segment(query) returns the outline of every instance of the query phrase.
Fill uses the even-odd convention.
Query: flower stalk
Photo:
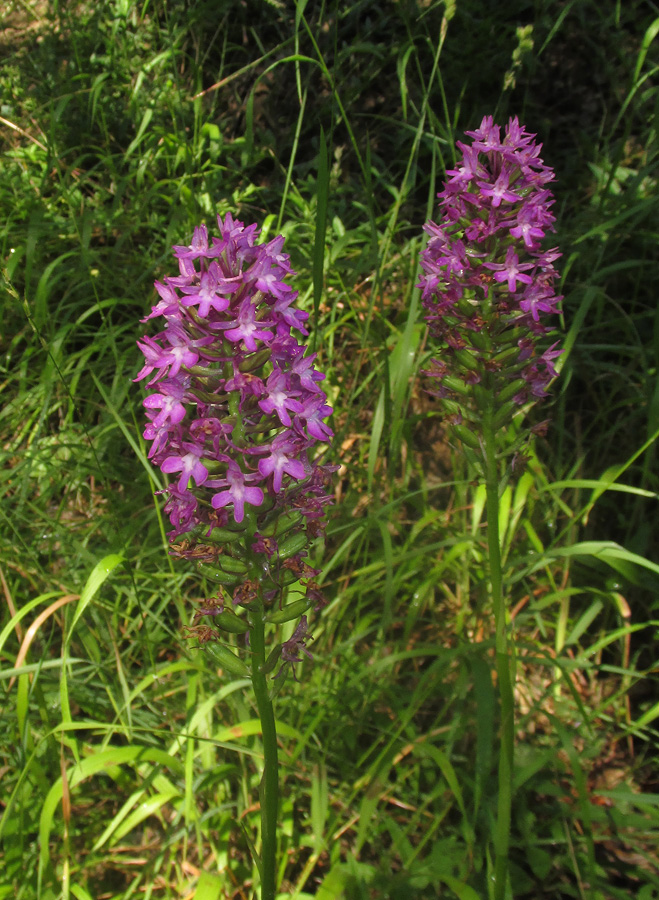
[[[509,649],[507,637],[506,606],[503,592],[501,562],[501,544],[499,524],[499,500],[500,478],[496,449],[496,438],[492,420],[493,401],[484,413],[482,429],[486,492],[487,535],[490,589],[495,625],[495,660],[501,711],[497,814],[495,837],[495,881],[494,900],[504,900],[506,891],[510,837],[512,794],[512,777],[514,757],[514,696],[511,669],[515,664]]]
[[[225,674],[250,678],[261,723],[264,763],[260,792],[262,842],[259,862],[262,900],[274,900],[276,892],[276,861],[279,784],[276,724],[273,703],[273,679],[287,676],[308,652],[308,613],[320,610],[326,602],[314,577],[320,573],[305,560],[312,542],[323,534],[325,507],[332,501],[327,491],[337,467],[323,463],[324,449],[334,436],[326,421],[332,410],[320,385],[325,376],[315,367],[316,356],[293,333],[306,336],[307,313],[294,307],[297,294],[286,281],[292,273],[281,235],[266,243],[258,243],[256,225],[246,227],[228,214],[217,219],[220,237],[210,237],[205,224],[195,228],[190,246],[174,246],[180,274],[154,283],[160,299],[146,318],[165,320],[161,332],[137,342],[146,359],[135,381],[147,379],[151,391],[143,401],[148,421],[143,437],[150,442],[149,459],[173,479],[166,487],[172,555],[193,561],[216,592],[200,605],[187,632],[206,648]],[[290,639],[281,643],[276,632],[282,622],[299,620]],[[300,584],[302,593],[288,600],[288,585]]]
[[[250,628],[250,643],[252,654],[251,679],[261,725],[264,760],[264,766],[259,789],[261,824],[261,900],[275,900],[276,890],[276,869],[277,825],[279,801],[279,773],[276,725],[273,704],[268,691],[267,677],[264,673],[266,660],[265,625],[263,602],[260,596],[249,614]]]
[[[553,230],[553,196],[547,187],[555,175],[539,156],[541,147],[515,118],[510,120],[503,135],[491,117],[485,117],[476,131],[467,132],[472,144],[457,143],[463,155],[439,194],[441,219],[423,226],[430,238],[422,256],[423,274],[419,284],[430,332],[438,347],[426,373],[453,434],[486,486],[488,575],[495,631],[495,662],[500,704],[500,735],[497,813],[493,838],[495,853],[494,900],[505,899],[508,880],[514,753],[514,642],[508,638],[499,528],[499,499],[502,481],[525,463],[523,448],[531,429],[517,428],[517,436],[510,437],[508,428],[532,403],[546,396],[549,383],[556,375],[555,361],[562,351],[554,344],[546,348],[540,346],[551,328],[545,320],[558,312],[561,298],[555,292],[557,250],[540,246],[546,233]],[[512,464],[504,475],[501,462],[512,456]]]

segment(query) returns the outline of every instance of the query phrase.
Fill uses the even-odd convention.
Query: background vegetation
[[[658,591],[656,438],[659,430],[659,316],[656,303],[658,10],[650,0],[535,0],[349,3],[279,0],[8,1],[0,42],[2,333],[0,439],[0,697],[0,898],[249,898],[254,877],[245,832],[253,832],[260,742],[254,707],[243,685],[222,675],[182,632],[207,588],[186,564],[169,559],[156,491],[163,485],[143,455],[137,339],[153,297],[152,281],[172,271],[171,244],[187,243],[194,225],[228,212],[287,237],[303,305],[317,310],[315,336],[335,412],[335,458],[341,465],[325,548],[317,548],[330,605],[314,625],[314,663],[286,682],[278,699],[284,786],[281,880],[283,896],[331,898],[487,898],[496,765],[497,710],[491,673],[492,623],[483,584],[483,494],[451,445],[419,373],[427,355],[415,279],[424,223],[462,132],[490,113],[501,123],[514,114],[544,141],[544,159],[557,170],[558,241],[563,249],[565,358],[561,377],[536,419],[551,418],[546,437],[537,440],[528,471],[507,487],[502,512],[509,603],[517,644],[518,740],[512,842],[514,898],[659,898],[656,635]]]

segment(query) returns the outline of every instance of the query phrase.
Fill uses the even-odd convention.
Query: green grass
[[[656,635],[659,576],[656,445],[659,422],[659,320],[654,287],[659,218],[657,201],[657,12],[650,3],[447,3],[113,2],[72,4],[11,0],[0,45],[2,331],[0,373],[0,710],[0,899],[250,898],[258,876],[248,845],[257,835],[261,742],[255,706],[243,683],[226,678],[182,632],[207,587],[186,563],[168,557],[158,495],[163,478],[145,459],[136,341],[153,298],[152,281],[171,270],[170,246],[186,242],[194,225],[226,211],[286,237],[334,409],[334,459],[342,466],[324,548],[317,548],[329,605],[313,626],[315,663],[284,684],[276,702],[283,780],[279,870],[282,897],[487,899],[493,863],[498,718],[492,614],[485,588],[485,499],[459,449],[449,445],[420,373],[429,354],[415,284],[422,231],[458,139],[485,114],[516,115],[544,141],[544,158],[557,170],[557,242],[563,250],[565,361],[551,401],[531,416],[552,419],[546,437],[536,439],[528,472],[505,488],[500,519],[505,586],[517,647],[517,728],[511,846],[514,900],[659,898]]]

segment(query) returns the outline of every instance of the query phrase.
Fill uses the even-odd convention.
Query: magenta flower
[[[507,249],[505,264],[484,262],[485,267],[495,271],[494,279],[498,282],[507,282],[509,292],[515,292],[517,288],[516,282],[519,281],[526,284],[532,284],[533,280],[531,276],[527,274],[523,274],[523,270],[527,270],[534,266],[532,262],[524,263],[520,264],[519,259],[513,247],[509,246]]]
[[[266,413],[276,412],[281,424],[288,426],[292,425],[289,412],[300,412],[303,408],[301,403],[295,397],[301,392],[290,389],[290,377],[279,369],[274,369],[268,378],[265,385],[266,395],[265,399],[259,401],[259,407]]]
[[[174,246],[173,250],[176,257],[180,259],[197,259],[201,257],[208,257],[208,234],[205,224],[195,228],[190,246],[186,247],[178,246]]]
[[[203,318],[207,318],[211,307],[218,312],[222,312],[230,306],[229,296],[222,296],[233,294],[239,287],[239,279],[223,279],[220,268],[214,260],[207,271],[201,273],[198,286],[194,284],[181,287],[181,291],[186,295],[181,301],[184,306],[198,305],[198,315]]]
[[[155,429],[159,429],[168,423],[174,425],[182,421],[186,413],[185,407],[182,402],[184,394],[184,387],[171,379],[160,384],[162,393],[151,394],[144,401],[144,407],[149,410],[156,409],[161,410],[152,419],[152,424]]]
[[[536,205],[527,204],[521,207],[517,215],[517,223],[514,227],[510,229],[510,235],[517,239],[522,238],[527,249],[535,251],[538,247],[538,243],[544,236],[544,231],[540,224],[542,220],[541,211]]]
[[[244,506],[246,502],[254,506],[260,506],[265,498],[262,488],[247,486],[245,476],[236,462],[229,461],[226,482],[229,488],[213,496],[211,502],[214,509],[220,509],[230,504],[234,505],[234,518],[237,523],[242,523],[244,519]]]
[[[200,461],[202,450],[198,445],[182,442],[182,448],[188,451],[184,454],[166,456],[161,465],[162,472],[168,473],[181,472],[178,484],[179,492],[187,489],[191,477],[198,487],[208,479],[208,470]]]
[[[261,323],[256,321],[256,309],[250,297],[244,299],[239,308],[233,323],[235,327],[225,331],[226,338],[234,343],[242,341],[246,349],[254,352],[257,348],[256,341],[267,342],[272,339],[273,335],[272,331],[263,328]]]
[[[166,374],[171,378],[178,374],[182,366],[194,366],[199,359],[199,355],[196,351],[196,346],[198,342],[186,340],[186,336],[180,329],[170,324],[165,332],[157,336],[163,338],[169,343],[169,348],[163,348],[153,339],[146,337],[141,341],[137,342],[145,357],[146,363],[133,381],[139,381],[157,369],[159,373],[149,382],[150,386]]]
[[[503,168],[493,185],[486,181],[479,181],[478,184],[480,191],[482,197],[489,197],[493,208],[498,208],[501,204],[503,200],[514,202],[520,199],[513,191],[509,190],[509,184],[510,172]]]
[[[297,448],[296,443],[287,433],[276,435],[272,443],[270,455],[259,462],[258,469],[263,477],[273,475],[273,486],[275,493],[281,492],[283,474],[285,473],[297,480],[305,478],[305,469],[303,464],[297,457]]]

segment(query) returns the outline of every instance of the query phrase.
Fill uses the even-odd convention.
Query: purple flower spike
[[[297,338],[305,335],[308,313],[295,307],[297,293],[288,282],[292,273],[282,235],[260,245],[256,225],[246,226],[228,214],[218,218],[219,237],[210,235],[205,224],[195,228],[190,245],[173,247],[179,273],[156,282],[158,301],[147,318],[164,320],[160,333],[137,341],[145,361],[135,380],[148,379],[149,392],[144,401],[148,421],[143,436],[150,442],[149,457],[164,473],[176,476],[166,489],[168,497],[165,509],[172,523],[171,540],[193,531],[211,536],[214,528],[242,526],[251,566],[254,554],[262,553],[266,570],[279,572],[282,566],[267,566],[278,545],[277,525],[280,514],[293,511],[300,522],[286,526],[286,538],[299,531],[310,540],[322,532],[325,508],[331,501],[326,489],[334,468],[323,463],[317,451],[328,443],[333,434],[326,422],[332,411],[319,384],[325,377],[316,367],[316,354],[305,355],[306,347]],[[178,545],[177,555],[201,558],[194,539]],[[212,557],[212,545],[203,552]]]
[[[553,361],[562,353],[554,345],[546,352],[535,349],[539,339],[551,330],[545,318],[558,312],[561,299],[554,288],[558,276],[553,264],[560,255],[555,249],[542,251],[540,244],[548,231],[553,231],[553,196],[547,187],[555,175],[539,156],[540,146],[515,117],[509,121],[502,139],[500,127],[487,115],[475,131],[466,132],[473,140],[470,146],[457,142],[463,160],[450,172],[440,195],[440,218],[423,226],[430,238],[421,260],[423,274],[419,283],[430,331],[443,348],[441,361],[435,360],[427,374],[440,382],[432,394],[453,404],[450,415],[478,423],[481,412],[478,397],[499,395],[509,382],[523,382],[512,398],[518,405],[546,395],[547,386],[556,373]],[[469,386],[479,384],[479,392],[469,392]]]

